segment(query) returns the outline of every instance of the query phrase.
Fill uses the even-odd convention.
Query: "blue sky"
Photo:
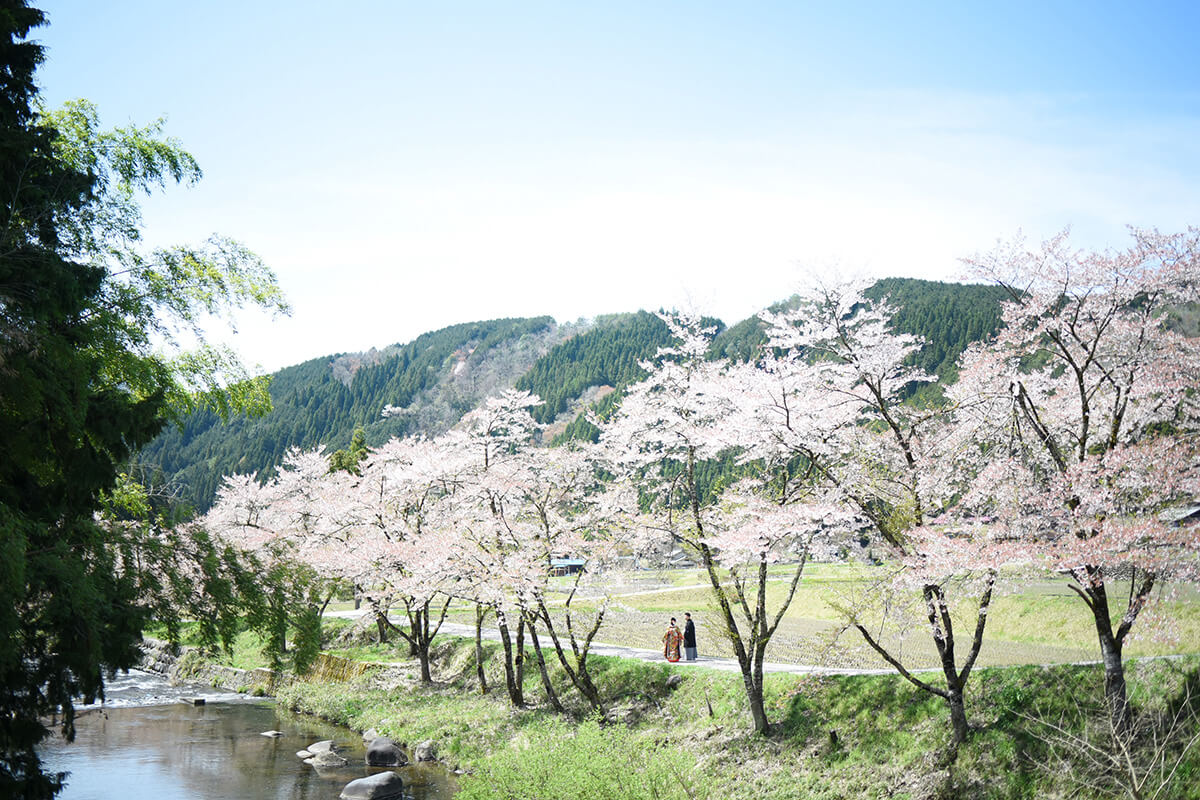
[[[958,278],[959,259],[1021,230],[1035,239],[1070,225],[1081,246],[1120,246],[1128,224],[1172,230],[1200,222],[1200,3],[666,3],[154,2],[42,0],[51,24],[36,33],[49,52],[39,80],[48,105],[78,96],[95,100],[107,125],[168,117],[168,130],[195,154],[206,173],[201,185],[153,197],[147,204],[148,239],[155,244],[198,240],[215,231],[238,238],[271,263],[296,310],[287,321],[244,318],[234,343],[248,361],[272,369],[318,355],[385,345],[458,321],[548,313],[560,320],[646,307],[689,307],[734,322],[789,294],[813,272]]]

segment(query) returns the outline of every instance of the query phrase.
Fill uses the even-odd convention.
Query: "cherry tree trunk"
[[[743,679],[752,718],[754,733],[759,734],[766,734],[770,728],[765,710],[761,684],[756,685],[750,672],[743,670]]]
[[[475,642],[475,652],[476,670],[480,688],[481,694],[487,694],[488,688],[484,666],[484,658],[482,642],[482,628],[484,617],[486,612],[483,606],[476,604],[476,611]]]
[[[966,742],[969,735],[969,729],[962,688],[958,687],[949,691],[946,699],[949,705],[953,732],[952,737],[952,743],[956,746]]]
[[[424,614],[421,609],[414,613],[410,612],[410,631],[411,635],[408,639],[409,647],[409,656],[419,658],[423,650],[427,653],[427,648],[422,648],[423,636],[423,631],[422,624],[427,618],[427,606]]]
[[[1127,698],[1127,691],[1122,654],[1122,645],[1113,634],[1107,612],[1106,604],[1102,612],[1098,603],[1095,609],[1097,629],[1105,675],[1105,698],[1113,729],[1120,732],[1127,731],[1130,721],[1130,713]]]
[[[563,713],[564,709],[554,689],[545,661],[544,655],[538,638],[534,621],[531,619],[529,623],[529,631],[540,675],[546,694],[548,703],[559,713]]]
[[[765,653],[769,638],[765,625],[765,607],[760,604],[758,611],[759,618],[754,623],[758,629],[753,650],[753,667],[751,677],[753,689],[748,695],[755,732],[761,734],[768,734],[770,725],[765,710],[763,697]],[[764,568],[761,573],[759,591],[760,600],[765,597],[766,587],[766,573]]]
[[[523,707],[525,704],[522,687],[518,680],[517,672],[514,662],[514,652],[511,634],[502,613],[497,613],[497,622],[504,654],[504,666],[506,687],[512,703],[515,707]]]
[[[602,708],[602,702],[599,690],[592,681],[586,667],[585,661],[580,664],[578,672],[578,687],[594,710]]]
[[[525,660],[525,636],[526,622],[523,614],[518,622],[517,633],[516,651],[514,658],[514,677],[523,703],[524,672]]]
[[[416,614],[411,616],[412,621],[413,635],[412,641],[416,645],[421,665],[421,680],[425,683],[432,683],[432,677],[430,669],[432,659],[431,654],[431,649],[433,641],[444,620],[449,601],[442,606],[437,624],[431,628],[431,600],[425,600],[418,609]]]
[[[574,664],[566,652],[554,627],[552,618],[543,603],[540,608],[540,616],[552,641],[557,656],[561,665],[574,686],[587,700],[593,709],[602,709],[602,704],[599,691],[590,677],[587,666],[587,653],[572,649],[576,653]]]
[[[432,683],[430,664],[430,647],[431,643],[428,631],[429,608],[427,603],[413,618],[412,623],[413,636],[410,642],[411,648],[416,651],[416,656],[419,660],[421,674],[420,681],[424,684]]]
[[[728,639],[733,645],[742,675],[752,718],[753,729],[756,734],[767,734],[769,726],[763,702],[762,685],[762,668],[761,655],[756,665],[754,651],[747,651],[727,595],[722,585],[709,547],[701,545],[701,552],[704,565],[709,576],[725,626]],[[760,642],[761,649],[765,650],[765,642]]]
[[[965,684],[955,662],[954,636],[951,629],[946,629],[942,642],[938,642],[944,675],[946,679],[946,690],[943,696],[949,706],[952,726],[952,743],[955,747],[966,742],[969,737],[969,726],[965,709]]]

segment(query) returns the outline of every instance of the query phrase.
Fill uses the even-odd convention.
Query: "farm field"
[[[1001,577],[992,600],[979,667],[1073,663],[1098,659],[1094,625],[1086,608],[1063,579],[1048,577],[1032,580]],[[883,569],[854,564],[817,563],[806,568],[795,596],[767,650],[767,661],[839,669],[891,669],[847,623],[837,606],[859,601],[870,586],[883,576]],[[690,611],[697,625],[701,655],[732,658],[733,650],[722,635],[720,616],[705,575],[700,568],[627,573],[613,592],[597,642],[657,650],[670,617]],[[1146,611],[1124,650],[1129,657],[1158,656],[1200,652],[1200,593],[1186,586]],[[907,633],[903,635],[893,623],[884,628],[883,641],[911,668],[934,668],[939,665],[931,638],[924,632],[929,623],[920,616],[911,616]],[[960,656],[974,630],[978,596],[950,593]],[[787,588],[784,568],[775,566],[768,590],[768,607],[776,607]],[[598,589],[582,587],[571,605],[577,614],[598,609]],[[453,607],[447,619],[463,624],[474,625],[474,608],[462,603]],[[872,620],[864,614],[864,623],[874,633],[879,630],[879,615]],[[560,604],[570,583],[559,578],[557,600]],[[925,611],[919,602],[909,612],[918,615]],[[919,601],[918,589],[911,596]]]

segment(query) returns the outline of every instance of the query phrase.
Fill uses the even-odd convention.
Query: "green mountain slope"
[[[421,335],[410,343],[364,354],[342,355],[314,359],[276,372],[271,383],[272,412],[258,419],[236,419],[225,425],[212,413],[192,414],[182,427],[171,427],[140,453],[137,465],[148,478],[200,510],[208,507],[224,474],[256,472],[269,475],[292,446],[307,449],[322,445],[330,449],[346,446],[356,425],[366,428],[368,444],[378,444],[392,436],[413,433],[435,433],[446,430],[486,396],[509,386],[552,346],[575,329],[558,327],[550,316],[530,319],[504,319],[456,325]],[[384,419],[381,413],[385,405],[396,407],[399,412]]]
[[[422,335],[409,343],[361,353],[319,358],[276,372],[271,389],[275,410],[261,419],[240,419],[224,425],[212,414],[195,414],[181,427],[168,430],[140,453],[140,467],[145,475],[201,510],[209,505],[223,475],[238,472],[270,473],[291,447],[310,448],[323,444],[330,450],[346,446],[356,425],[365,427],[369,446],[379,444],[392,435],[444,432],[485,397],[513,385],[541,396],[546,404],[535,411],[540,422],[553,423],[548,439],[591,438],[597,433],[581,414],[588,405],[603,413],[619,401],[623,389],[645,375],[639,364],[669,342],[667,326],[656,315],[640,311],[597,318],[592,325],[557,325],[552,318],[506,319],[456,325]],[[867,290],[871,297],[889,296],[897,309],[896,328],[925,337],[929,343],[915,358],[922,367],[952,381],[954,360],[968,343],[991,333],[999,323],[999,290],[992,288],[888,277]],[[726,328],[717,320],[706,320],[717,327],[712,356],[750,359],[763,341],[762,324],[753,317]],[[779,309],[797,301],[793,298],[775,305]],[[395,412],[382,417],[383,407],[392,406]]]
[[[944,380],[953,380],[955,363],[967,345],[995,333],[1001,322],[1000,302],[1007,298],[1005,290],[995,286],[947,283],[905,278],[886,278],[880,280],[864,293],[872,299],[878,300],[886,296],[896,311],[893,321],[896,331],[922,336],[927,341],[915,360],[916,365]]]
[[[642,379],[646,375],[638,363],[654,356],[660,348],[670,343],[670,333],[665,323],[657,316],[644,311],[631,314],[614,315],[597,319],[595,327],[558,345],[535,363],[531,369],[517,381],[516,388],[529,391],[541,397],[545,404],[534,410],[534,416],[539,422],[548,423],[566,410],[570,402],[579,398],[588,388],[602,386],[622,387]]]
[[[893,322],[896,331],[922,336],[927,342],[914,361],[917,365],[945,380],[951,378],[955,361],[968,344],[992,334],[1000,323],[1000,301],[1006,297],[1004,290],[993,286],[948,283],[906,278],[885,278],[878,281],[863,293],[872,300],[887,298],[896,311]],[[728,357],[737,360],[750,360],[765,341],[763,324],[754,316],[725,329],[714,338],[712,351],[715,357]],[[798,299],[794,297],[770,307],[774,312],[794,306]]]

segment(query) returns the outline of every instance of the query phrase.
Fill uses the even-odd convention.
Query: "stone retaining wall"
[[[146,638],[142,645],[143,657],[141,668],[164,676],[173,681],[204,684],[233,691],[261,694],[274,694],[277,688],[296,678],[288,674],[280,675],[270,669],[260,668],[249,670],[211,663],[203,652],[193,647],[176,648],[164,641]],[[320,652],[304,678],[324,682],[344,682],[356,679],[370,671],[385,665],[356,661]]]

